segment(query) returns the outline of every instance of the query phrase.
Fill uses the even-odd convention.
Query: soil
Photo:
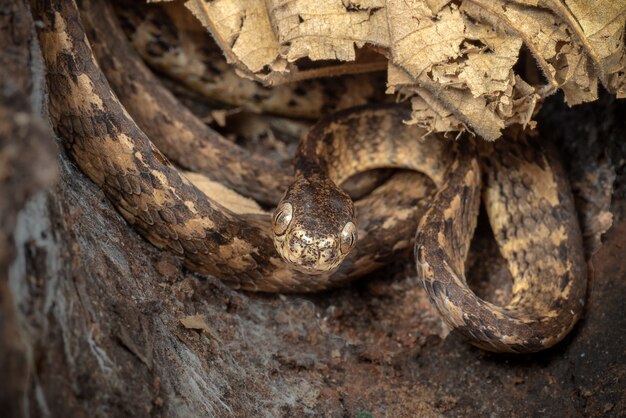
[[[1,201],[0,274],[0,416],[78,417],[301,416],[355,417],[458,416],[526,417],[531,416],[626,416],[626,261],[626,105],[603,93],[599,101],[567,109],[561,96],[551,97],[540,113],[539,124],[543,137],[557,148],[567,164],[585,234],[590,277],[586,314],[566,340],[549,350],[534,355],[518,356],[487,353],[448,333],[419,284],[409,257],[346,288],[310,295],[261,295],[232,290],[214,278],[199,277],[182,268],[179,260],[150,246],[128,226],[96,187],[55,146],[51,134],[26,136],[39,139],[32,144],[9,134],[0,135],[0,158],[14,145],[7,176],[0,171]],[[496,251],[483,215],[472,249],[469,277],[478,293],[496,302],[507,297],[507,273]],[[11,108],[7,125],[13,130],[16,110]],[[22,111],[37,113],[36,106],[25,105]],[[3,103],[11,103],[4,90]]]

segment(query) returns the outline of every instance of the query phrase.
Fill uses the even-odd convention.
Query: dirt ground
[[[9,274],[0,283],[0,350],[4,359],[0,367],[0,416],[71,417],[309,416],[350,417],[466,416],[518,417],[537,416],[626,416],[626,192],[626,105],[604,94],[598,102],[568,109],[558,95],[548,100],[538,120],[544,137],[558,148],[567,164],[585,233],[590,275],[586,315],[564,342],[546,352],[524,356],[498,355],[481,351],[447,332],[420,285],[409,257],[349,287],[313,295],[258,295],[229,288],[215,279],[199,277],[183,269],[177,259],[154,248],[128,227],[98,189],[61,153],[51,163],[44,157],[41,164],[59,164],[60,177],[56,186],[35,194],[31,172],[42,169],[27,163],[39,153],[56,154],[47,144],[21,144],[23,153],[15,153],[12,176],[0,178],[1,199],[14,195],[14,203],[4,202],[2,230],[10,236],[0,267]],[[490,300],[503,300],[507,298],[507,272],[495,249],[483,215],[472,249],[469,276],[477,292]]]

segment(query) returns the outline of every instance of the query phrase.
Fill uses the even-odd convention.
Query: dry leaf
[[[305,56],[313,60],[328,60],[355,61],[355,48],[368,44],[382,46],[388,46],[388,35],[386,27],[386,16],[383,0],[363,0],[359,2],[346,0],[322,0],[313,2],[308,0],[268,0],[268,10],[277,34],[281,56],[292,62]]]
[[[397,93],[400,100],[405,100],[410,99],[412,106],[412,119],[404,122],[410,124],[414,124],[434,132],[443,132],[460,131],[465,130],[465,125],[450,111],[442,106],[437,100],[432,97],[428,91],[414,85],[412,78],[403,70],[390,63],[388,71],[388,93]]]
[[[192,329],[203,333],[210,337],[219,341],[219,339],[215,333],[211,329],[207,323],[205,315],[199,314],[194,315],[190,315],[180,319],[181,324],[187,329]]]
[[[229,62],[241,64],[240,68],[253,73],[265,71],[267,67],[284,68],[284,64],[278,55],[278,46],[276,36],[272,28],[264,0],[217,0],[213,1],[189,0],[185,4],[203,24],[209,29],[216,41],[223,49]]]
[[[356,0],[324,0],[319,2],[271,0],[217,0],[213,1],[189,0],[187,6],[194,10],[225,50],[227,57],[243,71],[267,82],[276,82],[297,79],[287,75],[305,71],[313,60],[357,61],[359,48],[370,45],[380,48],[389,59],[388,90],[412,102],[414,118],[408,123],[418,123],[434,131],[471,130],[489,141],[498,138],[503,128],[512,124],[534,126],[532,118],[543,98],[559,89],[564,92],[566,102],[571,105],[596,100],[599,82],[620,98],[626,95],[624,28],[626,24],[626,0],[603,0],[596,2],[577,0]],[[544,76],[543,80],[530,80],[515,71],[523,46],[529,51]],[[253,43],[246,46],[251,25],[258,25]],[[359,68],[347,66],[346,71]]]
[[[567,23],[580,43],[586,55],[592,61],[602,83],[608,90],[615,93],[621,98],[626,95],[626,76],[625,71],[626,61],[624,41],[624,29],[626,22],[626,0],[600,0],[592,2],[577,0],[567,0],[563,1],[551,0],[542,0],[540,4],[550,8]]]
[[[501,27],[523,40],[526,46],[533,55],[547,80],[547,85],[543,89],[545,95],[554,91],[559,87],[563,89],[567,103],[572,105],[597,99],[597,79],[588,57],[583,52],[582,47],[572,35],[569,27],[548,9],[525,6],[502,0],[469,0],[464,3],[464,10],[471,16],[481,15],[484,20],[489,21],[492,25]]]
[[[252,215],[257,214],[265,215],[267,213],[253,199],[247,198],[237,193],[219,182],[214,181],[202,174],[189,171],[183,171],[184,176],[206,195],[230,211],[243,215],[248,214]]]

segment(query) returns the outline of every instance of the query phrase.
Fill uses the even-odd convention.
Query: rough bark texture
[[[13,263],[19,245],[28,245],[14,237],[16,220],[27,201],[41,189],[55,180],[57,174],[55,157],[56,147],[53,139],[46,130],[37,110],[36,89],[35,83],[41,80],[41,70],[31,50],[34,33],[27,6],[21,1],[0,0],[0,415],[19,416],[27,405],[26,395],[32,382],[33,368],[31,346],[25,334],[30,324],[24,317],[25,312],[17,310],[21,297],[9,281],[8,274],[29,266],[29,262]],[[27,271],[19,271],[19,280],[37,280],[26,275]],[[39,80],[33,79],[34,72],[39,73]]]
[[[446,338],[441,323],[416,280],[412,264],[402,261],[348,288],[314,295],[261,295],[237,292],[210,278],[201,278],[183,270],[177,260],[144,242],[113,209],[100,190],[75,168],[62,152],[55,161],[55,140],[36,123],[40,70],[31,48],[32,32],[22,2],[1,1],[0,96],[0,416],[334,416],[338,417],[464,415],[522,416],[623,416],[626,412],[626,369],[624,300],[626,296],[626,146],[626,106],[606,95],[598,102],[567,109],[557,96],[542,109],[539,126],[564,154],[584,220],[589,252],[599,248],[590,260],[591,277],[585,318],[565,341],[549,351],[531,356],[504,356],[485,353],[452,336]],[[471,273],[477,290],[495,300],[504,296],[483,279],[489,272],[503,278],[501,262],[491,262],[494,249],[485,222],[474,242]],[[592,210],[612,212],[614,224],[601,240]],[[58,167],[59,182],[42,194],[35,191],[50,184]],[[8,66],[19,58],[25,68]]]

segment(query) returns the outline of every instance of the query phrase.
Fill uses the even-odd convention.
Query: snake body
[[[415,257],[419,275],[431,299],[450,328],[465,336],[475,345],[488,350],[521,353],[538,351],[552,346],[564,338],[580,317],[584,307],[587,281],[581,234],[570,189],[560,162],[551,152],[547,152],[535,141],[528,141],[524,135],[513,134],[494,144],[480,144],[480,159],[471,147],[465,148],[449,172],[443,186],[435,197],[430,208],[420,221],[415,241]],[[464,274],[464,265],[472,232],[475,228],[481,191],[496,241],[513,277],[512,295],[507,305],[501,308],[479,298],[468,288]],[[486,184],[481,188],[482,178],[481,167],[485,170]]]
[[[71,1],[35,2],[38,17],[45,23],[38,31],[47,72],[50,118],[66,149],[83,172],[97,184],[122,215],[144,237],[158,248],[167,249],[182,256],[187,267],[200,273],[216,276],[241,289],[270,292],[301,292],[323,289],[339,285],[375,269],[410,247],[411,240],[397,238],[410,235],[427,203],[419,198],[428,196],[434,188],[426,178],[418,182],[414,176],[397,177],[386,183],[382,189],[358,203],[361,242],[338,271],[313,277],[293,270],[283,262],[274,249],[270,229],[270,216],[243,216],[226,209],[214,198],[207,196],[185,178],[153,144],[120,103],[94,58],[75,3]],[[408,117],[408,109],[390,116],[397,131],[403,135],[417,137],[421,132],[418,128],[402,125],[401,118]],[[82,1],[80,6],[105,15],[100,2]],[[387,222],[394,214],[398,205],[408,208],[403,218],[394,223]],[[364,110],[360,117],[364,120],[369,115]]]
[[[275,204],[291,178],[291,171],[273,160],[250,152],[229,141],[207,126],[177,101],[173,94],[162,85],[135,54],[116,22],[110,7],[104,2],[83,1],[81,5],[83,22],[89,30],[89,37],[100,67],[122,103],[157,148],[171,160],[186,169],[202,173],[236,191],[266,204]]]
[[[409,223],[399,220],[418,217],[424,204],[414,194],[429,195],[429,182],[404,182],[395,194],[374,192],[354,213],[350,200],[335,184],[355,172],[384,165],[421,170],[440,188],[420,222],[415,241],[415,256],[420,279],[446,322],[478,346],[492,351],[529,352],[549,347],[563,338],[581,315],[586,285],[581,239],[570,192],[558,162],[522,137],[476,147],[470,140],[453,146],[433,136],[423,139],[426,131],[402,124],[410,112],[400,106],[366,107],[337,114],[319,123],[303,141],[296,164],[296,181],[284,195],[272,222],[273,235],[296,236],[276,245],[285,252],[297,255],[287,262],[301,264],[294,270],[274,252],[269,216],[243,217],[228,210],[196,188],[155,147],[122,106],[95,61],[74,1],[35,1],[35,11],[44,24],[38,30],[47,71],[50,116],[57,133],[75,162],[102,190],[119,211],[150,243],[184,256],[186,266],[201,273],[215,275],[243,289],[261,291],[311,291],[338,285],[376,267],[377,263],[409,245],[410,239],[397,240]],[[480,299],[468,288],[464,275],[464,264],[475,225],[482,190],[494,232],[515,279],[512,299],[503,309]],[[394,209],[401,199],[405,208],[411,188],[412,209],[400,216]],[[372,248],[382,248],[380,260],[371,261]],[[291,205],[291,215],[281,218],[285,204]],[[483,189],[481,167],[485,167],[486,185]],[[80,4],[87,8],[99,3],[85,1]],[[312,276],[297,270],[324,272]],[[319,222],[326,217],[334,221],[330,224]]]
[[[355,212],[351,199],[337,185],[359,172],[385,167],[392,167],[419,171],[429,177],[439,187],[451,159],[448,142],[434,136],[425,137],[426,131],[418,128],[409,129],[401,122],[409,116],[401,106],[379,105],[338,112],[314,126],[300,144],[295,161],[295,179],[285,193],[274,214],[273,220],[274,244],[283,258],[296,269],[311,274],[322,273],[336,269],[357,242]],[[401,216],[398,212],[392,217],[397,218]]]

